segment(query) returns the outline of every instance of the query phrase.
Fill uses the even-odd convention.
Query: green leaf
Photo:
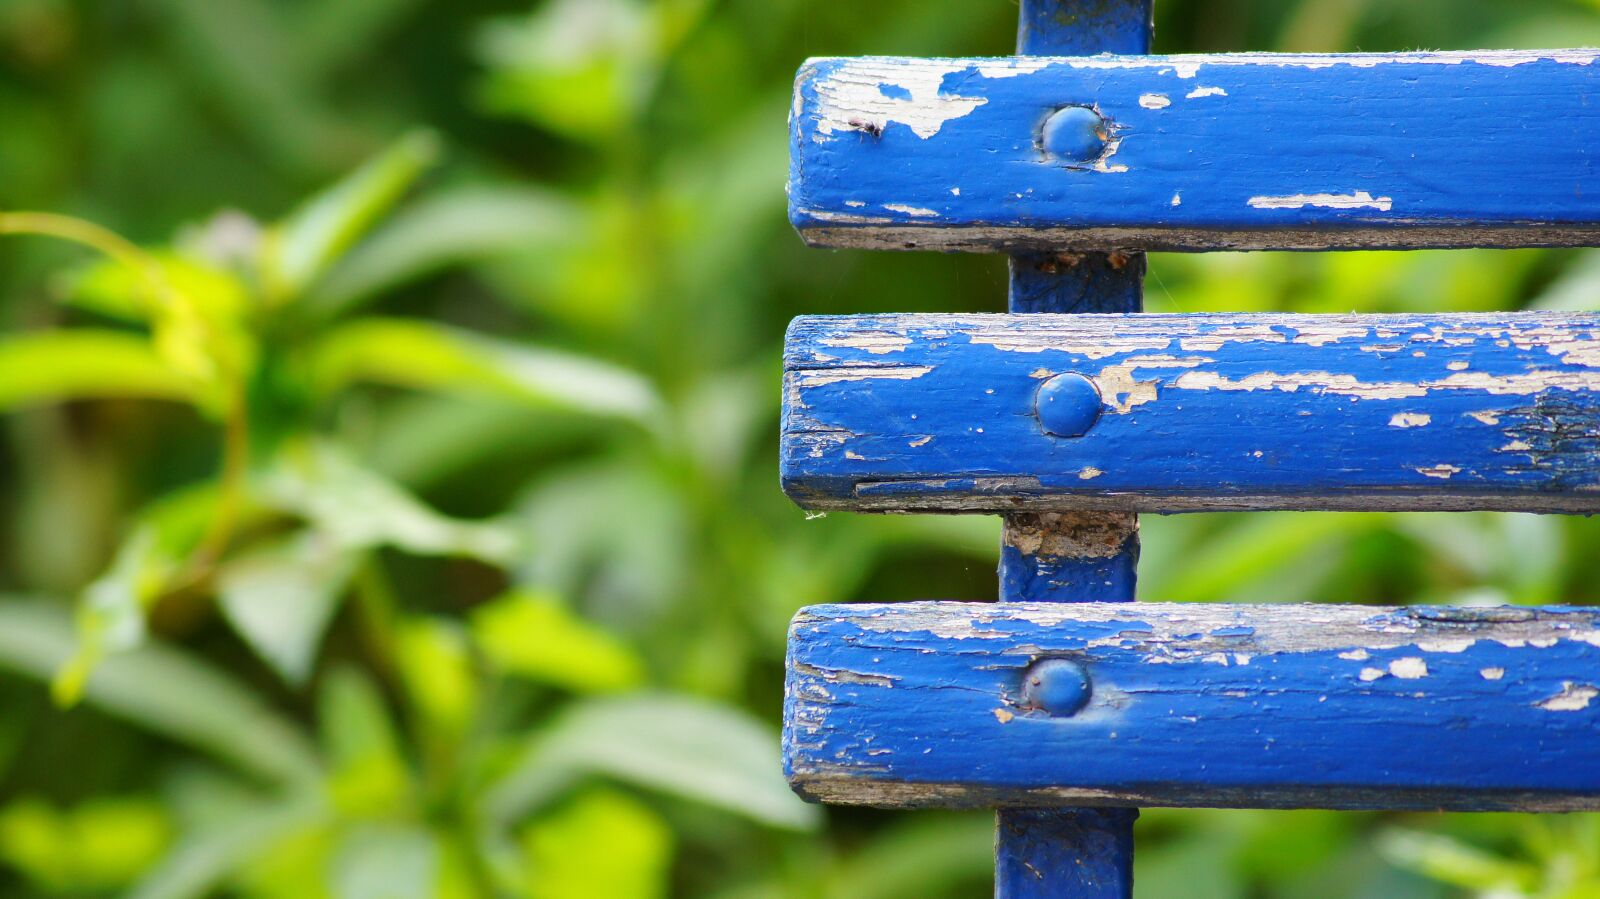
[[[227,621],[252,649],[291,685],[302,686],[310,673],[318,647],[360,556],[309,530],[230,562],[218,574],[219,603]]]
[[[317,779],[320,766],[313,750],[301,730],[266,704],[255,692],[216,668],[174,647],[150,643],[105,659],[85,682],[84,701],[152,732],[214,756],[264,779],[286,783],[303,783]],[[0,597],[0,667],[41,680],[48,680],[74,651],[75,640],[70,616],[58,606]]]
[[[518,838],[526,857],[528,869],[528,895],[534,899],[584,899],[601,896],[623,899],[656,899],[667,895],[673,842],[672,829],[652,809],[637,800],[614,790],[596,789],[582,793],[554,813],[535,821]]]
[[[147,337],[125,332],[105,330],[71,329],[0,337],[0,413],[38,404],[91,399],[126,398],[194,401],[199,394],[197,382],[173,369],[156,351]]]
[[[392,482],[357,464],[346,452],[327,442],[290,445],[262,484],[264,500],[287,512],[304,517],[326,538],[345,550],[391,546],[418,555],[472,557],[501,566],[515,556],[519,545],[514,533],[499,524],[458,520],[437,513]]]
[[[505,777],[491,787],[484,804],[491,820],[505,826],[550,801],[583,774],[598,774],[718,807],[769,825],[791,829],[811,829],[820,821],[820,811],[795,797],[781,775],[778,736],[740,709],[669,693],[640,693],[621,697],[587,700],[571,706],[531,740]]]
[[[388,708],[375,683],[361,670],[344,666],[325,679],[319,694],[318,717],[326,756],[332,771],[330,791],[335,807],[346,814],[360,816],[392,815],[401,812],[410,798],[411,779]]]
[[[268,234],[263,249],[262,272],[269,297],[280,303],[297,297],[318,278],[380,218],[385,215],[439,155],[438,138],[430,132],[412,132],[336,184],[304,204]]]
[[[1380,853],[1392,863],[1448,884],[1482,892],[1508,892],[1514,895],[1526,895],[1539,883],[1540,875],[1537,867],[1497,856],[1443,835],[1395,828],[1380,832],[1376,841]]]
[[[539,405],[552,405],[594,415],[614,416],[648,422],[656,421],[661,404],[647,380],[636,373],[594,359],[554,350],[515,344],[424,321],[367,318],[331,330],[309,349],[308,367],[315,390],[329,397],[359,381],[437,391],[506,397]]]
[[[88,677],[106,655],[127,650],[141,644],[146,636],[145,612],[177,565],[177,560],[158,539],[152,527],[141,526],[124,542],[108,571],[86,588],[78,605],[76,618],[78,645],[72,656],[62,667],[51,685],[56,702],[64,706],[75,704],[80,698]]]
[[[141,510],[107,571],[82,591],[75,616],[78,635],[77,649],[52,682],[55,699],[64,706],[78,701],[87,677],[106,655],[125,651],[142,643],[145,637],[145,616],[182,569],[184,560],[196,549],[218,509],[218,490],[212,483],[169,493]],[[251,515],[256,509],[234,510],[241,517]]]
[[[598,142],[613,136],[638,114],[655,80],[657,60],[654,50],[651,17],[647,6],[628,0],[556,0],[526,18],[493,21],[480,35],[477,53],[493,72],[479,92],[490,111],[522,117],[566,136]]]
[[[830,888],[823,894],[831,899],[893,899],[897,897],[955,895],[950,888],[955,883],[986,884],[993,879],[995,822],[993,813],[931,813],[921,813],[877,831],[826,879]]]
[[[62,300],[107,316],[133,322],[148,322],[152,320],[150,273],[130,267],[121,259],[105,258],[94,262],[66,278]],[[245,284],[233,273],[170,250],[148,250],[145,255],[171,290],[204,311],[208,319],[241,317],[249,311],[251,303]]]
[[[355,828],[342,842],[333,860],[331,875],[331,893],[335,899],[432,899],[438,895],[435,888],[439,878],[440,846],[434,836],[420,827],[391,824],[373,824]]]
[[[194,829],[183,837],[161,863],[145,875],[128,895],[128,899],[192,899],[212,895],[220,882],[274,851],[288,838],[324,826],[329,816],[326,804],[313,791],[297,791],[287,798],[253,802],[228,814],[225,818]]]
[[[422,716],[429,734],[440,734],[453,741],[464,732],[479,701],[479,684],[474,670],[470,643],[464,630],[454,621],[442,618],[418,618],[405,621],[399,626],[396,638],[396,661],[402,683],[412,704]]]
[[[644,664],[628,645],[575,615],[572,610],[554,596],[525,591],[512,593],[474,609],[471,620],[472,634],[487,659],[504,672],[580,692],[612,692],[638,687],[644,676]]]
[[[532,187],[502,185],[494,187],[469,187],[431,196],[408,206],[349,253],[309,293],[303,304],[305,314],[320,319],[329,319],[397,286],[455,265],[541,248],[569,246],[587,226],[581,224],[582,208],[560,194]]]
[[[13,802],[0,811],[0,858],[42,887],[54,893],[78,893],[109,889],[126,885],[158,858],[170,838],[168,821],[160,804],[148,798],[97,798],[70,809],[58,809],[39,799],[27,798]]]

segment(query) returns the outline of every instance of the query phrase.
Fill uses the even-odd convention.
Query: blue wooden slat
[[[1600,806],[1600,609],[1559,609],[1088,603],[1010,604],[912,603],[895,605],[823,606],[802,610],[791,627],[784,746],[787,775],[801,794],[831,802],[916,806],[1087,804],[1279,807],[1573,810]],[[1038,658],[1074,660],[1086,673],[1092,695],[1077,714],[1055,717],[1030,709],[1022,697],[1024,674]]]
[[[1600,512],[1600,313],[1507,313],[1503,314],[1346,316],[1300,315],[895,315],[797,318],[787,338],[782,450],[784,487],[800,505],[818,509],[1014,511],[1107,508],[1150,512],[1224,508],[1498,509],[1573,512]],[[1099,419],[1080,437],[1046,434],[1033,411],[1041,382],[1070,371],[1095,381],[1103,399]]]
[[[827,246],[988,250],[1105,248],[1182,249],[1563,245],[1600,243],[1600,70],[1594,50],[1296,56],[1255,54],[1213,56],[965,59],[835,58],[809,61],[799,74],[792,120],[791,219],[810,243]],[[1040,149],[1039,129],[1051,111],[1072,105],[1093,106],[1109,120],[1110,145],[1102,158],[1081,164],[1050,157]]]

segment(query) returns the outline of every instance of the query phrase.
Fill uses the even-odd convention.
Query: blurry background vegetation
[[[792,799],[777,774],[776,742],[785,622],[802,603],[992,596],[998,527],[992,518],[808,517],[779,495],[775,469],[779,339],[793,314],[1003,309],[1002,259],[807,250],[784,224],[785,116],[792,72],[808,54],[1006,54],[1018,11],[1009,0],[0,0],[0,342],[0,891],[5,895],[325,897],[956,897],[989,891],[991,816],[809,808]],[[1600,525],[1588,520],[1505,515],[1267,515],[1146,518],[1142,595],[1161,600],[1545,603],[1600,599]],[[1137,879],[1147,897],[1600,897],[1600,827],[1595,818],[1150,810],[1142,817]],[[1151,311],[1595,309],[1600,254],[1569,251],[1155,257],[1148,288]],[[1600,45],[1600,1],[1171,0],[1157,4],[1159,51],[1493,48]]]

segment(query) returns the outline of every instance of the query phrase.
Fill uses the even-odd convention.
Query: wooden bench
[[[1150,0],[1022,0],[1019,57],[991,59],[817,59],[800,70],[791,120],[790,219],[812,246],[1010,253],[1010,315],[887,315],[798,318],[787,335],[782,447],[784,489],[804,508],[1002,514],[1001,604],[925,603],[812,607],[799,612],[790,634],[783,757],[794,789],[814,800],[884,806],[998,807],[997,896],[1128,896],[1135,806],[1574,810],[1600,808],[1600,610],[1579,608],[1380,608],[1364,606],[1123,605],[1134,597],[1138,512],[1283,509],[1600,511],[1600,314],[1140,316],[1143,251],[1600,245],[1600,51],[1149,57]]]

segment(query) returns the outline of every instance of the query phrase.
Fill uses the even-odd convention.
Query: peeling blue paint
[[[1280,807],[1600,809],[1600,687],[1600,609],[1416,609],[1321,606],[913,603],[817,607],[801,611],[791,631],[784,745],[787,772],[798,789],[834,801],[953,804],[1032,805],[1051,795],[1059,802]],[[1087,670],[1094,690],[1088,707],[1068,719],[1028,710],[1019,701],[1021,675],[1036,658],[1069,657]]]
[[[1182,249],[1546,245],[1595,244],[1600,238],[1600,107],[1588,101],[1600,90],[1595,51],[1487,51],[1476,53],[1102,57],[1086,59],[819,59],[808,62],[797,84],[797,112],[792,121],[791,220],[810,241],[822,245],[1005,250],[1035,247]],[[1112,122],[1118,139],[1107,157],[1095,166],[1056,165],[1039,147],[1038,128],[1052,110],[1072,104],[1093,106]],[[1528,127],[1531,111],[1561,127]],[[877,140],[857,140],[850,131],[880,131]],[[892,99],[880,85],[898,86]]]
[[[790,495],[807,508],[989,509],[1102,507],[1165,511],[1217,508],[1488,508],[1578,512],[1600,511],[1600,313],[1508,313],[1455,315],[1161,315],[1113,316],[879,315],[796,319],[787,339],[781,475]],[[1096,379],[1107,408],[1086,434],[1066,440],[1046,434],[1032,412],[1040,381],[1069,370]]]

